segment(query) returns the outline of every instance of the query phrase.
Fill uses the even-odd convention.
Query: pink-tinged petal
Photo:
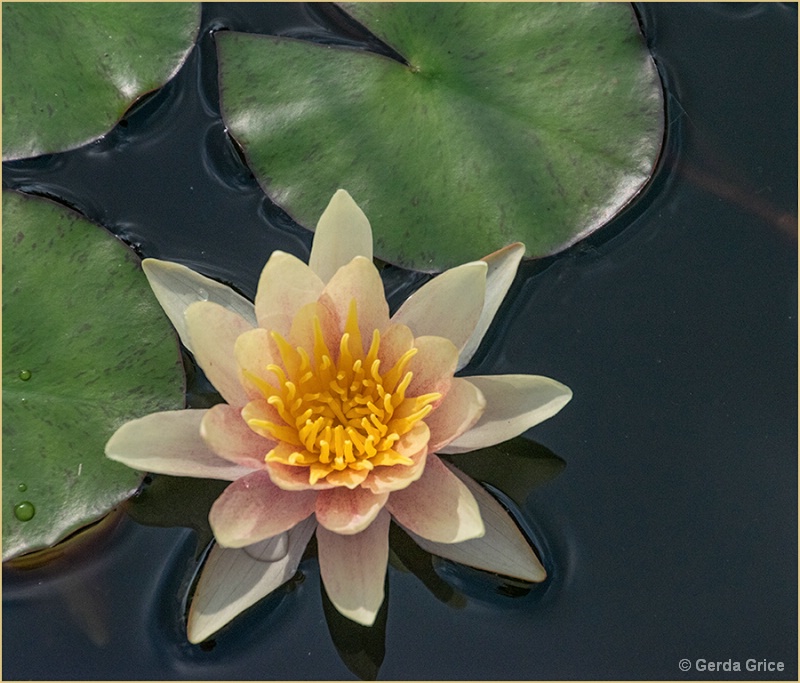
[[[425,420],[430,430],[429,451],[435,453],[472,427],[483,413],[486,405],[486,400],[478,388],[467,380],[462,378],[453,378],[450,388],[444,399]]]
[[[362,257],[357,257],[337,271],[327,284],[319,302],[331,308],[343,326],[350,311],[351,302],[355,300],[362,345],[365,352],[369,348],[374,330],[383,330],[389,323],[389,311],[384,292],[383,284],[379,274],[372,261]],[[338,338],[334,341],[338,345]]]
[[[425,284],[404,303],[392,318],[392,322],[407,325],[416,337],[427,335],[446,337],[452,341],[458,349],[462,348],[470,338],[480,317],[485,298],[487,264],[482,261],[476,261],[448,270]]]
[[[281,251],[275,251],[271,255],[260,276],[255,302],[255,310],[259,327],[276,331],[284,337],[288,335],[294,315],[302,306],[318,299],[324,287],[323,282],[309,266],[294,256]]]
[[[447,394],[455,370],[459,352],[450,340],[443,337],[429,336],[420,336],[415,338],[414,345],[419,351],[410,360],[407,370],[413,372],[413,377],[407,393],[411,396],[419,396],[430,393],[438,392],[443,396]]]
[[[230,406],[242,407],[249,399],[240,379],[239,371],[234,352],[236,340],[242,334],[252,329],[252,326],[239,315],[217,304],[209,302],[198,302],[190,306],[185,313],[186,322],[192,342],[195,359],[213,385]]]
[[[286,491],[300,491],[311,490],[320,491],[334,488],[334,485],[322,479],[316,482],[313,486],[309,484],[309,470],[307,467],[287,465],[277,462],[267,462],[267,470],[274,484],[282,489]],[[279,445],[278,448],[287,449],[291,447]]]
[[[362,485],[364,487],[376,494],[390,493],[408,487],[421,477],[425,467],[427,455],[427,446],[412,456],[408,456],[414,461],[412,465],[395,465],[391,467],[379,467],[374,469]]]
[[[142,261],[143,270],[156,297],[178,333],[185,347],[193,352],[193,346],[184,317],[187,309],[191,304],[201,301],[214,302],[239,315],[253,326],[257,325],[253,304],[229,287],[208,278],[180,264],[149,258]]]
[[[334,361],[338,358],[339,347],[344,321],[339,319],[337,312],[323,298],[321,301],[308,304],[299,309],[292,323],[288,340],[293,348],[301,347],[311,354],[315,346],[317,320],[319,324],[319,328]]]
[[[424,471],[428,450],[427,445],[430,434],[428,427],[424,422],[418,422],[409,432],[402,436],[400,440],[394,445],[394,450],[413,461],[413,464],[408,465],[378,466],[371,471],[362,486],[376,494],[382,494],[406,488],[418,480]]]
[[[486,400],[486,407],[483,414],[474,426],[440,451],[453,454],[471,451],[500,443],[519,435],[529,428],[556,414],[573,397],[569,387],[547,377],[528,375],[498,375],[494,376],[472,376],[467,379],[483,393]]]
[[[263,396],[259,388],[259,382],[265,382],[276,388],[278,380],[274,373],[267,369],[268,365],[273,364],[280,365],[280,356],[274,341],[267,330],[260,328],[256,328],[243,333],[234,342],[234,357],[239,370],[238,375],[241,385],[251,400]]]
[[[318,526],[317,531],[318,551],[321,577],[330,600],[339,612],[350,619],[365,626],[371,626],[384,599],[384,586],[388,557],[388,535],[390,516],[382,509],[375,520],[365,530],[353,535],[342,535]]]
[[[271,441],[273,443],[272,447],[263,453],[262,460],[270,450],[281,446],[281,442],[276,439],[267,427],[257,423],[250,424],[250,420],[267,421],[279,425],[285,425],[283,420],[275,407],[270,404],[264,399],[257,399],[250,402],[241,409],[240,414],[240,418],[245,425],[256,435],[262,439]]]
[[[388,497],[388,493],[377,495],[363,488],[349,489],[345,487],[337,487],[322,492],[318,495],[316,505],[316,516],[319,524],[329,530],[340,534],[349,535],[361,532],[371,524],[385,504]]]
[[[483,308],[476,327],[466,344],[461,351],[457,370],[461,369],[468,364],[477,350],[482,340],[514,279],[525,250],[524,244],[517,242],[492,253],[481,260],[487,263],[488,267],[486,279],[486,293]]]
[[[109,458],[141,471],[171,475],[226,480],[234,480],[251,472],[251,468],[241,466],[219,457],[206,444],[200,436],[200,424],[207,410],[183,410],[154,413],[128,422],[119,428],[106,444],[105,453]]]
[[[380,344],[378,351],[378,357],[380,361],[380,371],[385,374],[394,366],[398,359],[414,345],[414,337],[409,328],[404,325],[398,325],[390,324],[386,329],[381,331]]]
[[[239,410],[225,404],[218,404],[209,409],[204,416],[200,425],[200,434],[208,447],[215,453],[225,459],[252,469],[265,469],[264,456],[275,446],[276,442],[262,437],[255,433],[245,422]]]
[[[392,493],[385,507],[398,523],[409,530],[427,539],[441,543],[455,543],[482,536],[484,529],[478,505],[469,489],[434,455],[429,455],[424,471],[419,480],[409,487]]]
[[[339,268],[350,262],[355,256],[362,256],[371,261],[373,256],[372,233],[368,219],[349,194],[340,188],[334,195],[319,220],[315,232],[309,261],[309,265],[323,282],[328,282]]]
[[[293,577],[299,565],[306,547],[316,527],[316,521],[311,517],[283,534],[264,543],[244,548],[224,548],[217,544],[212,549],[204,565],[192,599],[187,624],[187,636],[190,643],[199,643],[207,639],[245,610]],[[280,559],[272,559],[273,543],[285,544],[288,535],[288,545]]]
[[[432,542],[411,532],[411,536],[424,550],[450,560],[488,571],[532,582],[540,582],[546,578],[545,570],[532,548],[510,516],[496,500],[476,482],[455,468],[448,465],[450,469],[470,490],[478,503],[486,532],[482,537],[452,544]]]
[[[316,491],[287,492],[274,485],[266,471],[256,471],[230,484],[212,506],[209,515],[209,521],[215,537],[220,544],[226,547],[241,547],[261,541],[291,528],[314,511]]]
[[[412,428],[407,433],[403,434],[400,438],[394,445],[394,450],[407,457],[413,458],[422,451],[426,450],[430,437],[430,431],[426,422],[421,421],[414,424]],[[390,468],[380,468],[388,470]]]

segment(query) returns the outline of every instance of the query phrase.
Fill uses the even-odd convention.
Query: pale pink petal
[[[280,356],[274,341],[267,330],[260,328],[256,328],[239,335],[234,344],[234,356],[239,370],[238,375],[241,384],[250,399],[254,399],[264,396],[259,389],[258,379],[277,388],[278,380],[275,374],[266,368],[271,364],[281,365]]]
[[[288,536],[288,547],[280,559],[272,560],[267,548],[263,545],[240,548],[224,548],[217,543],[212,549],[202,569],[192,600],[187,622],[187,638],[192,643],[199,643],[207,639],[245,610],[293,577],[299,565],[306,547],[316,527],[315,519],[311,516],[274,540],[283,543],[283,537]],[[253,550],[258,547],[262,560]]]
[[[312,487],[309,483],[309,471],[308,467],[288,465],[276,462],[267,462],[267,470],[273,482],[277,486],[286,491],[303,491],[311,489],[316,491],[320,491],[334,488],[334,485],[329,483],[323,479],[319,479]],[[290,447],[279,444],[278,448],[282,448],[289,449]]]
[[[388,493],[377,495],[363,488],[350,489],[340,486],[319,493],[316,504],[316,516],[319,524],[331,531],[341,534],[349,535],[361,532],[375,519],[387,500]]]
[[[239,369],[235,358],[234,349],[237,338],[242,334],[252,329],[252,326],[239,315],[217,304],[209,302],[200,302],[190,305],[185,314],[187,327],[192,341],[195,359],[215,388],[231,406],[241,407],[250,399],[240,381]]]
[[[209,448],[218,455],[232,462],[254,469],[265,469],[264,457],[277,443],[258,435],[246,424],[239,410],[225,404],[218,404],[208,410],[202,420],[200,427],[200,434]]]
[[[525,252],[525,246],[521,243],[517,242],[492,253],[481,260],[487,263],[486,292],[483,308],[476,327],[466,344],[461,351],[458,364],[458,370],[462,369],[472,359],[514,279],[520,262]]]
[[[240,418],[244,424],[260,438],[270,441],[272,444],[271,448],[264,452],[264,455],[274,448],[281,446],[281,442],[275,439],[272,434],[267,428],[257,424],[250,424],[250,420],[264,420],[279,425],[285,425],[283,420],[275,407],[270,404],[264,399],[257,399],[250,402],[241,409]]]
[[[329,302],[324,297],[318,302],[313,302],[304,306],[298,310],[292,323],[288,340],[293,348],[302,347],[312,358],[315,345],[317,320],[323,339],[327,345],[333,360],[338,359],[339,346],[344,324],[344,319],[340,320],[337,313]]]
[[[324,286],[322,281],[312,269],[302,261],[294,256],[281,251],[274,251],[263,269],[259,280],[255,303],[255,310],[259,327],[276,331],[284,337],[288,335],[294,315],[303,305],[318,300]]]
[[[180,476],[226,480],[234,480],[249,473],[253,469],[235,464],[216,455],[200,437],[200,424],[207,410],[182,410],[154,413],[123,424],[107,442],[105,450],[107,457],[140,471]]]
[[[435,543],[410,532],[411,536],[424,550],[456,562],[492,572],[532,582],[540,582],[546,578],[546,572],[532,548],[510,516],[496,500],[476,482],[452,466],[448,465],[449,469],[469,488],[478,503],[486,532],[482,537],[457,543]]]
[[[394,445],[394,450],[403,455],[408,457],[412,457],[426,448],[430,438],[430,431],[426,422],[420,421],[415,424],[407,433],[403,434],[400,438]],[[379,468],[387,470],[390,468]]]
[[[315,491],[287,492],[274,485],[266,471],[256,471],[230,484],[212,506],[209,515],[209,521],[215,537],[220,544],[227,547],[241,547],[252,544],[287,530],[310,515],[314,510],[316,495]]]
[[[362,486],[377,494],[390,493],[408,487],[422,476],[426,462],[427,454],[427,446],[414,455],[406,455],[413,460],[413,465],[397,465],[390,467],[376,467],[369,475]]]
[[[431,453],[435,453],[472,427],[482,415],[486,405],[486,401],[479,389],[464,378],[452,378],[451,386],[445,398],[425,420],[430,430],[430,437],[428,448]]]
[[[371,261],[373,254],[371,226],[363,212],[347,192],[340,189],[334,195],[317,223],[310,256],[309,265],[323,282],[328,282],[339,268],[350,262],[355,256],[362,256]]]
[[[419,422],[395,444],[394,450],[412,460],[414,464],[408,465],[378,466],[371,471],[362,486],[377,494],[381,494],[405,488],[419,479],[423,472],[426,463],[427,445],[430,434],[428,427],[424,422]]]
[[[382,280],[371,260],[361,257],[356,257],[349,263],[343,266],[335,273],[326,286],[320,298],[320,303],[330,307],[335,313],[343,329],[350,310],[351,302],[355,301],[363,348],[365,352],[369,347],[374,330],[383,330],[389,323],[389,311],[384,292]],[[338,345],[339,339],[334,342]]]
[[[418,481],[406,488],[392,493],[385,507],[402,526],[427,539],[442,543],[454,543],[483,536],[484,530],[477,502],[466,486],[453,474],[449,471],[439,458],[429,454],[423,474]]]
[[[467,380],[479,388],[486,400],[486,407],[483,414],[474,426],[440,451],[444,453],[459,453],[471,451],[500,443],[519,435],[529,428],[556,414],[573,397],[569,387],[547,377],[528,375],[498,375],[494,376],[472,376]]]
[[[382,509],[375,520],[365,530],[353,535],[342,535],[318,526],[317,535],[320,573],[327,594],[338,611],[350,619],[365,626],[372,626],[384,598],[384,585],[388,560],[388,535],[390,516]]]
[[[188,307],[195,302],[206,301],[217,303],[241,316],[253,326],[257,325],[253,304],[229,287],[208,278],[180,264],[149,258],[142,261],[143,270],[156,297],[178,333],[184,345],[188,350],[193,351],[193,345],[189,335],[184,316]]]
[[[404,303],[392,318],[392,322],[407,325],[415,336],[431,335],[445,337],[451,340],[458,349],[462,348],[470,338],[480,317],[484,302],[486,283],[487,264],[481,260],[450,269],[425,284]]]
[[[411,358],[407,370],[414,374],[407,394],[411,396],[419,396],[430,393],[438,392],[443,396],[447,394],[455,370],[458,357],[458,351],[452,342],[444,337],[428,336],[417,336],[414,341],[414,345],[419,351]]]
[[[408,351],[414,344],[414,337],[409,328],[404,325],[398,325],[390,324],[386,329],[381,331],[380,342],[378,353],[378,357],[380,361],[380,371],[384,374],[390,370],[404,353]]]

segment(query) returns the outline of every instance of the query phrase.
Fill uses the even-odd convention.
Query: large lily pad
[[[24,2],[3,4],[3,159],[13,159],[74,148],[108,132],[125,111],[139,96],[160,86],[172,76],[184,61],[197,36],[200,14],[199,5],[192,3],[151,3],[125,2],[98,3]]]
[[[138,488],[142,475],[104,457],[104,445],[116,428],[125,421],[155,411],[183,407],[184,379],[178,344],[169,322],[151,292],[135,254],[107,231],[52,203],[3,192],[3,326],[2,330],[3,484],[3,559],[53,544],[80,527],[102,516]]]
[[[638,193],[649,178],[660,151],[663,133],[663,101],[660,81],[630,5],[613,3],[479,3],[358,3],[344,5],[349,12],[405,58],[409,65],[367,52],[266,36],[230,33],[217,35],[223,115],[265,190],[300,222],[311,227],[339,186],[348,190],[370,218],[376,239],[376,256],[418,270],[436,270],[480,257],[514,241],[526,242],[529,257],[556,253],[607,222]]]

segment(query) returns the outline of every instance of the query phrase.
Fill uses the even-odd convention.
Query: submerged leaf
[[[651,175],[663,138],[662,86],[629,4],[611,3],[351,3],[344,7],[407,60],[407,64],[368,52],[266,36],[226,33],[218,34],[223,118],[249,157],[251,167],[270,196],[305,226],[312,226],[336,188],[345,187],[369,217],[375,236],[375,254],[384,260],[420,270],[438,270],[481,257],[517,240],[526,243],[529,257],[556,253],[606,223],[639,192]]]
[[[50,545],[108,512],[137,489],[142,475],[104,457],[104,444],[120,424],[141,414],[183,406],[183,369],[174,333],[150,290],[134,254],[111,234],[68,211],[49,202],[3,192],[3,503],[3,559]]]

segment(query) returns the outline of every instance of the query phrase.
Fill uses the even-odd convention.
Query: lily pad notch
[[[469,261],[516,241],[526,243],[528,258],[555,254],[607,223],[639,193],[650,178],[660,153],[664,130],[663,96],[660,79],[630,5],[614,3],[353,3],[341,5],[412,66],[365,51],[276,37],[225,32],[217,34],[222,115],[266,193],[300,223],[311,227],[335,189],[346,186],[372,220],[377,257],[415,270],[436,271]]]

